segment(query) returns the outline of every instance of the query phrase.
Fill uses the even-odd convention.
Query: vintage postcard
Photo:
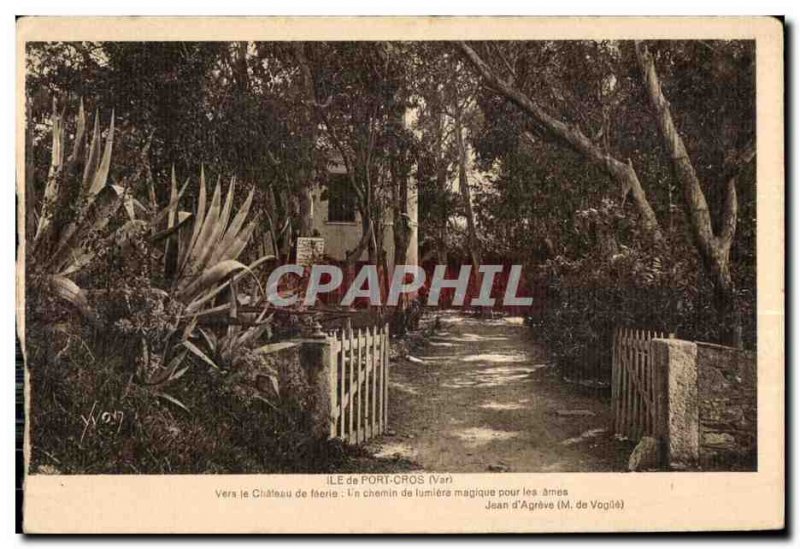
[[[17,24],[18,341],[24,357],[24,531],[28,533],[463,533],[777,530],[784,528],[784,143],[783,24],[777,18],[725,17],[688,18],[358,17],[296,18],[22,17]]]

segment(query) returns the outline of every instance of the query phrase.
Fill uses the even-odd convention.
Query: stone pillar
[[[695,343],[676,339],[655,339],[651,341],[650,350],[655,370],[657,387],[656,400],[656,434],[662,445],[664,463],[675,468],[683,468],[695,464],[699,456],[699,405],[697,375],[697,347]]]
[[[309,412],[312,423],[312,433],[315,438],[326,439],[331,437],[331,429],[334,424],[332,420],[332,402],[331,397],[336,388],[336,372],[334,368],[335,361],[330,359],[333,355],[333,339],[324,336],[302,340],[300,351],[300,358],[301,364],[306,373],[311,390],[311,400]]]

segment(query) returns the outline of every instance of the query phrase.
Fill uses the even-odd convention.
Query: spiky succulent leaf
[[[202,227],[206,212],[206,186],[205,181],[204,168],[201,166],[199,193],[194,225],[191,238],[187,247],[184,248],[179,258],[179,275],[185,272],[187,261],[191,255],[190,253],[197,241]]]
[[[196,241],[190,253],[189,261],[186,271],[183,273],[184,277],[201,272],[203,267],[202,258],[207,255],[213,245],[211,238],[220,214],[221,202],[221,189],[219,180],[218,180],[213,194],[211,204],[208,211],[203,220],[203,223]]]
[[[75,138],[73,142],[73,148],[68,161],[69,163],[73,164],[78,162],[83,154],[85,143],[86,122],[83,101],[81,98],[77,120],[77,124]]]
[[[192,220],[193,216],[190,212],[180,211],[177,215],[177,221],[172,227],[156,233],[150,237],[151,242],[155,243],[172,236],[180,230],[188,225]]]
[[[174,199],[171,199],[169,204],[154,216],[150,221],[151,227],[158,227],[161,223],[168,215],[171,209],[175,207],[178,203],[182,197],[188,185],[188,179],[181,188]]]
[[[232,206],[234,187],[234,180],[231,180],[226,197],[225,202],[220,211],[219,216],[215,218],[210,235],[197,256],[197,260],[194,266],[195,272],[207,269],[215,264],[209,261],[212,254],[218,245],[226,229]]]
[[[55,275],[49,277],[49,283],[54,295],[68,302],[81,312],[84,317],[92,321],[96,320],[96,316],[89,304],[86,295],[78,285],[67,277]]]
[[[106,184],[110,169],[113,140],[115,117],[112,110],[111,118],[102,158],[92,181],[89,193],[91,195],[97,194]]]
[[[218,284],[222,282],[229,276],[239,270],[246,269],[246,266],[235,260],[226,260],[206,269],[200,276],[194,278],[184,289],[179,292],[179,296],[184,300],[187,301],[196,296],[211,289]]]
[[[164,254],[164,271],[165,277],[169,279],[173,277],[177,269],[178,255],[178,246],[176,238],[167,238],[165,243]],[[170,199],[170,209],[167,215],[167,223],[166,230],[172,234],[172,229],[176,226],[178,204],[177,199],[178,193],[178,189],[174,165],[173,164],[171,172]]]
[[[61,181],[60,176],[62,171],[64,139],[63,117],[58,111],[55,99],[53,99],[53,109],[51,117],[52,129],[51,161],[42,199],[42,203],[37,227],[33,242],[34,246],[42,239],[49,229],[55,209]]]
[[[165,393],[161,392],[162,393],[156,393],[156,396],[164,399],[178,406],[184,410],[188,413],[191,413],[188,407],[179,400]]]
[[[82,184],[82,188],[87,195],[99,166],[100,158],[100,141],[99,110],[95,114],[94,126],[88,155],[84,169]]]
[[[220,260],[229,260],[238,258],[248,243],[257,225],[257,219],[253,219],[243,231],[239,232],[229,246],[222,252]]]
[[[210,366],[217,370],[220,370],[220,367],[199,348],[194,344],[190,341],[186,340],[181,343],[194,355]]]
[[[211,289],[204,294],[193,299],[186,307],[186,312],[191,313],[200,310],[202,306],[208,303],[221,292],[227,288],[230,282],[230,280]],[[236,280],[245,274],[253,274],[254,269],[267,261],[276,259],[274,255],[268,255],[260,258],[247,266],[245,270],[234,275],[231,280]],[[263,290],[258,283],[258,279],[254,275],[254,281],[263,295]],[[225,311],[229,304],[226,304],[217,309]]]
[[[239,255],[225,255],[240,234],[251,206],[254,194],[254,189],[251,189],[245,201],[239,209],[229,226],[226,230],[219,244],[212,253],[209,263],[214,264],[223,259],[237,259]]]
[[[50,263],[58,268],[64,266],[70,257],[80,255],[80,250],[87,236],[93,232],[97,233],[105,228],[121,205],[124,190],[121,186],[110,185],[102,188],[100,192],[87,204],[79,215],[79,219],[68,226],[56,249],[55,253],[49,258]]]

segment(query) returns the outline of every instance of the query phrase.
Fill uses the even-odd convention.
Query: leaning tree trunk
[[[465,56],[481,76],[511,102],[515,104],[521,109],[550,137],[562,143],[580,154],[591,163],[603,169],[620,186],[624,195],[630,192],[641,219],[641,223],[654,242],[662,242],[663,238],[655,213],[650,205],[643,188],[630,161],[623,162],[612,156],[601,147],[592,141],[576,126],[571,125],[551,115],[530,97],[499,77],[479,55],[466,42],[459,42],[460,47]]]
[[[643,43],[635,42],[635,51],[650,103],[655,112],[662,140],[671,159],[676,177],[682,187],[693,238],[701,259],[714,287],[714,299],[724,342],[738,347],[742,346],[741,319],[736,290],[730,271],[730,252],[736,228],[738,204],[736,182],[741,169],[755,157],[755,147],[751,144],[741,153],[731,156],[723,175],[726,185],[719,234],[715,234],[707,201],[682,139],[674,123],[668,103],[663,93],[652,57]]]

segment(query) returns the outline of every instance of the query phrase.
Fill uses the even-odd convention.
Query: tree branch
[[[464,42],[459,42],[462,52],[481,76],[511,102],[515,104],[525,112],[552,138],[581,154],[589,161],[605,170],[620,185],[625,195],[630,190],[641,217],[645,230],[657,241],[661,241],[663,237],[655,214],[647,199],[643,189],[630,162],[623,163],[601,149],[576,127],[563,122],[552,116],[533,100],[522,92],[499,78],[471,47]]]
[[[702,254],[708,259],[714,255],[717,242],[714,236],[711,217],[707,201],[694,168],[690,160],[684,143],[673,121],[668,102],[664,96],[653,59],[646,47],[641,42],[636,41],[634,47],[648,97],[655,112],[663,143],[672,161],[675,174],[682,187],[694,236]],[[728,192],[726,202],[735,199],[735,193]],[[730,213],[732,203],[726,208]]]
[[[723,250],[730,250],[737,225],[738,207],[738,200],[736,188],[737,181],[745,167],[755,158],[756,152],[755,144],[751,142],[741,150],[733,154],[726,160],[723,174],[726,187],[723,203],[719,240],[719,244]]]

